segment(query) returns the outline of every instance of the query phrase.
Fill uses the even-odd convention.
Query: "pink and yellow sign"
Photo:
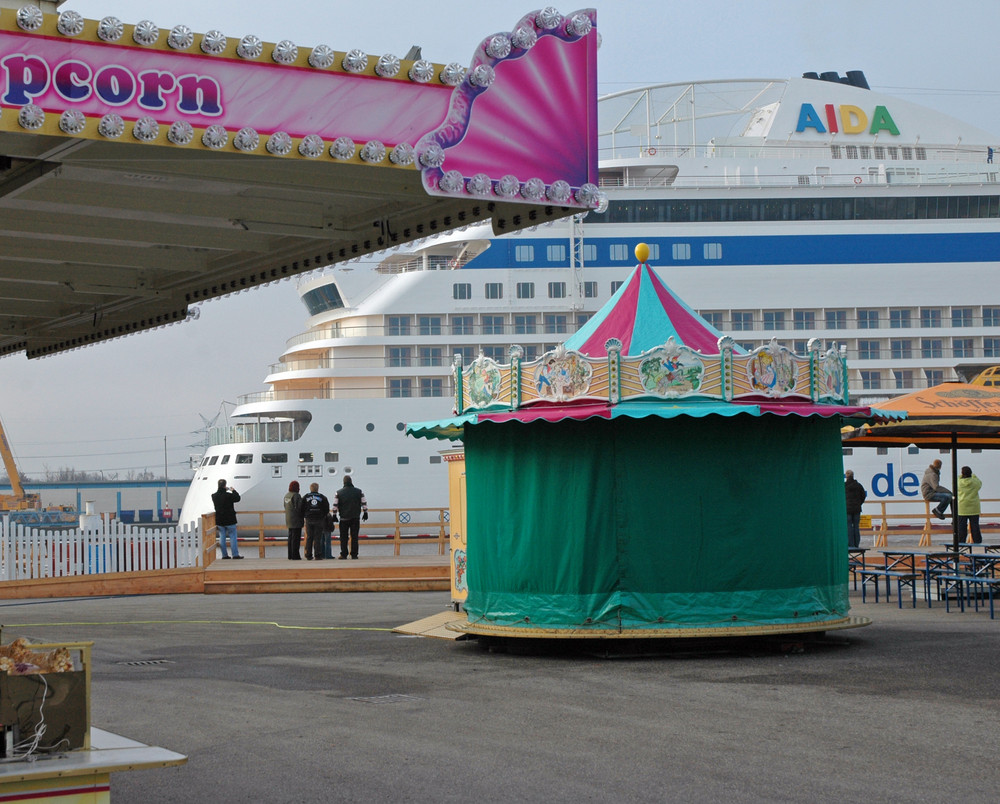
[[[426,192],[438,195],[471,195],[505,200],[587,207],[596,205],[596,13],[589,9],[564,16],[550,8],[525,15],[510,32],[493,34],[480,45],[469,68],[384,56],[375,60],[360,51],[337,51],[324,45],[301,49],[290,42],[266,43],[251,35],[232,41],[216,30],[197,35],[184,26],[162,31],[149,21],[127,26],[112,16],[93,22],[72,11],[48,16],[32,5],[16,10],[0,9],[0,131],[137,143],[420,170]]]

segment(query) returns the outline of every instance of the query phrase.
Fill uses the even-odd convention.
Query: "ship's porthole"
[[[366,426],[366,431],[370,432],[374,431],[375,427],[376,426],[372,423],[368,423]]]
[[[345,466],[344,469],[345,474],[351,474],[353,470],[352,471],[352,467],[348,466]]]
[[[402,422],[398,422],[396,425],[396,429],[401,432],[405,430],[405,424]]]
[[[333,475],[337,474],[337,468],[332,466],[327,468],[327,470],[328,474]]]
[[[333,430],[338,433],[342,431],[343,427],[340,423],[338,423],[334,425]]]

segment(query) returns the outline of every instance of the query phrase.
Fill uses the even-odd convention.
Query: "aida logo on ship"
[[[878,105],[869,115],[859,106],[847,104],[839,105],[829,104],[821,105],[819,110],[811,103],[803,103],[800,108],[796,133],[804,133],[808,128],[820,134],[865,134],[876,135],[883,131],[896,136],[900,133],[896,124],[886,106]]]

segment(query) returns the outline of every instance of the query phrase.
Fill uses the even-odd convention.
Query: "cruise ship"
[[[376,509],[447,506],[443,444],[404,437],[405,423],[447,417],[453,405],[453,362],[469,363],[480,354],[506,363],[511,345],[521,345],[527,362],[554,348],[606,303],[633,268],[636,243],[650,244],[650,264],[681,299],[748,351],[775,340],[802,354],[811,338],[847,348],[851,403],[869,404],[948,380],[967,378],[1000,361],[1000,291],[992,278],[1000,260],[1000,156],[993,162],[994,135],[921,106],[871,90],[863,73],[809,73],[794,79],[753,79],[645,86],[599,99],[601,205],[593,211],[519,233],[496,237],[488,225],[464,229],[364,261],[328,267],[300,282],[298,290],[309,317],[265,375],[268,390],[239,397],[229,425],[214,430],[181,511],[185,521],[211,510],[210,494],[223,476],[242,494],[244,510],[277,510],[291,479],[333,493],[349,472]],[[844,461],[879,498],[915,493],[900,481],[905,472],[920,475],[930,459],[913,450],[857,450]]]

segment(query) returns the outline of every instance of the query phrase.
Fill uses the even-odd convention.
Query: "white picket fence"
[[[195,567],[201,564],[200,531],[197,526],[177,526],[169,528],[149,528],[101,519],[100,526],[92,529],[48,529],[9,523],[8,517],[0,517],[0,579],[9,581],[176,568]]]

